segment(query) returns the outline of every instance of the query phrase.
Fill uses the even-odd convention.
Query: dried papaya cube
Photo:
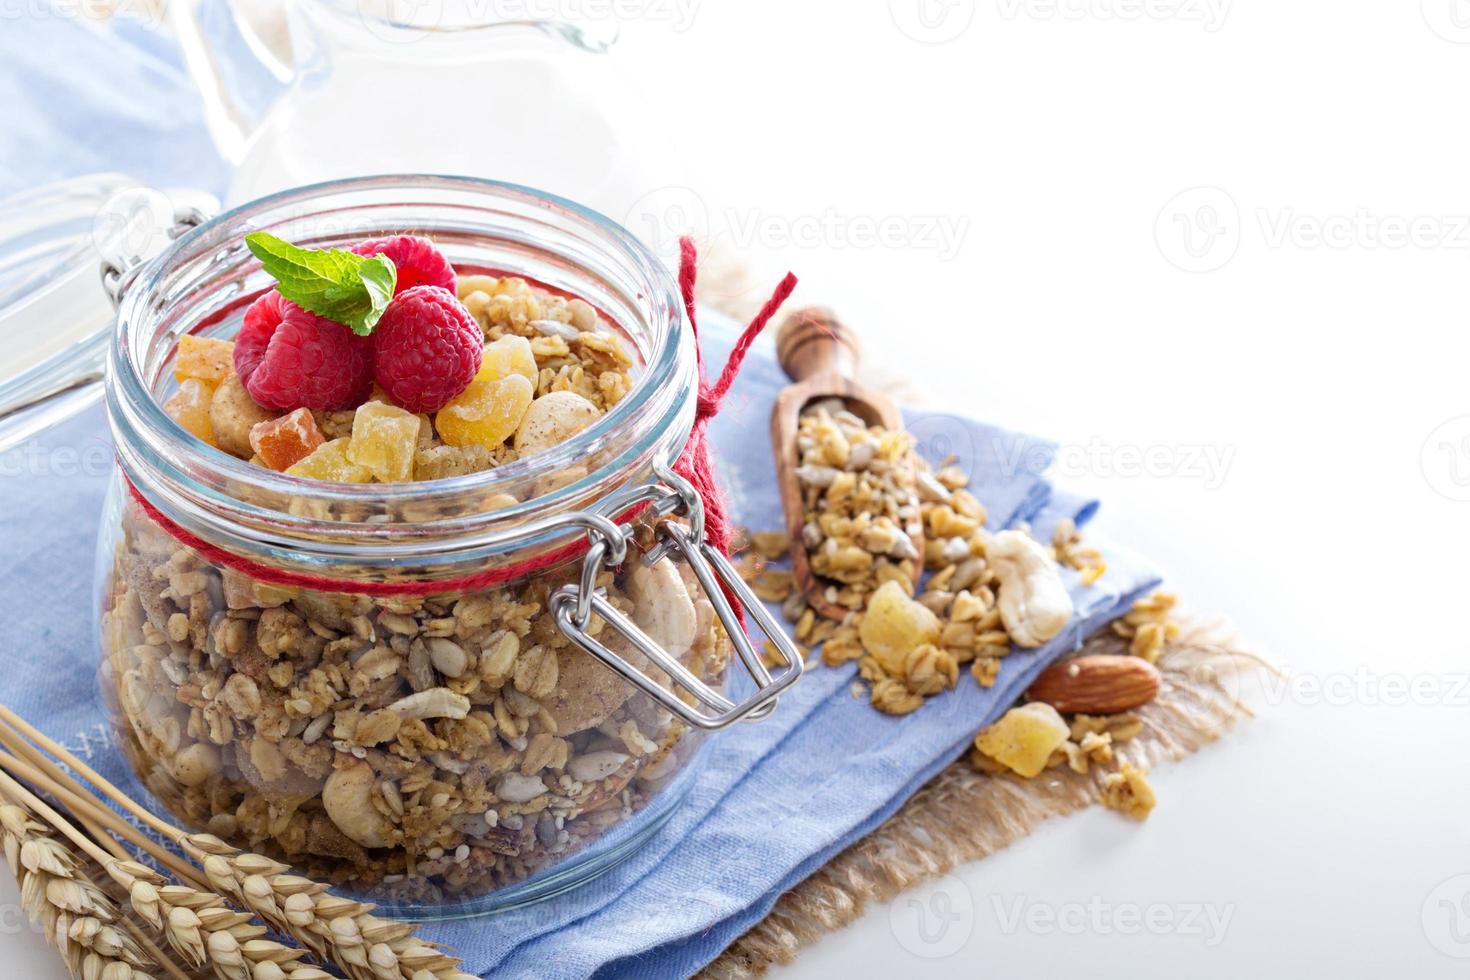
[[[412,479],[415,453],[418,447],[422,422],[420,416],[385,402],[371,401],[359,407],[355,415],[347,455],[352,462],[366,467],[379,482],[404,482]]]
[[[886,582],[873,593],[859,628],[859,635],[863,646],[891,675],[902,676],[905,662],[911,651],[923,644],[937,644],[942,626],[937,616],[925,606],[909,597],[899,582],[890,580]]]
[[[493,381],[476,380],[437,413],[435,421],[441,439],[450,446],[478,445],[490,449],[498,448],[516,431],[532,402],[534,394],[533,384],[521,374],[512,374]]]
[[[164,412],[187,431],[210,445],[216,445],[210,414],[210,409],[214,394],[214,386],[196,378],[187,378],[181,382],[177,390],[163,405]]]
[[[196,379],[209,383],[212,387],[219,384],[226,377],[234,372],[233,361],[234,343],[218,339],[186,335],[180,338],[173,374],[177,380]]]
[[[1067,742],[1070,730],[1068,725],[1051,705],[1037,701],[1009,710],[1003,717],[980,733],[975,740],[975,749],[1027,779],[1044,771],[1053,752]]]
[[[530,341],[526,338],[516,335],[507,335],[485,345],[482,355],[482,365],[474,380],[481,381],[495,381],[513,374],[521,374],[534,386],[538,380],[539,372]]]
[[[367,483],[372,481],[373,475],[371,470],[352,461],[347,454],[351,438],[344,437],[324,443],[313,452],[286,470],[287,475],[332,482],[357,483]]]
[[[250,443],[256,454],[268,468],[284,471],[311,454],[326,441],[316,424],[315,418],[309,409],[299,408],[281,417],[257,423],[250,431]]]

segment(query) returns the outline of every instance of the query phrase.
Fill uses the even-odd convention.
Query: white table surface
[[[1470,84],[1470,6],[1461,1],[1243,3],[1215,0],[870,0],[865,3],[684,0],[685,23],[666,0],[626,27],[624,42],[662,112],[679,121],[701,218],[725,247],[776,272],[789,265],[804,277],[797,300],[837,302],[886,373],[922,378],[925,399],[1063,441],[1064,482],[1105,497],[1096,530],[1154,556],[1192,607],[1229,612],[1244,635],[1291,667],[1296,682],[1266,691],[1260,718],[1201,754],[1155,772],[1160,807],[1143,827],[1099,809],[1052,823],[1029,839],[828,937],[777,976],[1050,977],[1078,969],[1092,976],[1233,978],[1252,968],[1274,975],[1462,977],[1470,951],[1470,789],[1460,757],[1470,731],[1465,554],[1470,550],[1470,220],[1464,95]],[[0,882],[0,946],[10,977],[62,976],[15,910],[13,886]]]

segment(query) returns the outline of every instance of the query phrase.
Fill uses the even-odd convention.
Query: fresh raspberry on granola
[[[449,262],[431,241],[422,237],[399,235],[367,240],[354,245],[350,251],[363,256],[384,255],[393,262],[397,271],[396,294],[421,285],[437,286],[455,292],[456,274]]]
[[[300,308],[273,290],[257,299],[247,311],[233,353],[235,369],[250,396],[264,408],[282,411],[304,408],[328,411],[355,407],[366,399],[372,387],[372,345],[370,339],[356,336],[348,327]]]
[[[435,285],[417,286],[396,295],[377,324],[374,334],[374,378],[396,404],[412,412],[426,413],[439,410],[467,387],[480,367],[484,341],[483,330],[453,292]]]

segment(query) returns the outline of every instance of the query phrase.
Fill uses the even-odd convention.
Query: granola
[[[177,542],[131,504],[125,509],[104,625],[104,650],[120,740],[143,783],[168,809],[192,826],[293,863],[305,874],[388,900],[433,905],[502,888],[557,863],[640,811],[691,761],[700,743],[698,734],[564,638],[547,609],[547,595],[577,573],[572,567],[481,592],[422,598],[376,598],[279,588],[214,565]],[[663,561],[689,607],[686,645],[673,650],[696,676],[718,686],[726,670],[730,645],[688,569]],[[668,618],[672,583],[638,587],[608,571],[596,582],[614,606],[650,629]],[[618,637],[603,637],[615,649],[639,662]],[[605,623],[595,618],[588,631],[599,635]]]

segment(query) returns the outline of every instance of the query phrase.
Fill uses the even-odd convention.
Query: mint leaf
[[[264,270],[277,280],[279,294],[305,309],[347,326],[359,335],[366,336],[370,334],[394,295],[397,271],[390,259],[382,255],[367,257],[336,249],[324,250],[301,248],[263,231],[245,235],[246,246],[262,263]]]

